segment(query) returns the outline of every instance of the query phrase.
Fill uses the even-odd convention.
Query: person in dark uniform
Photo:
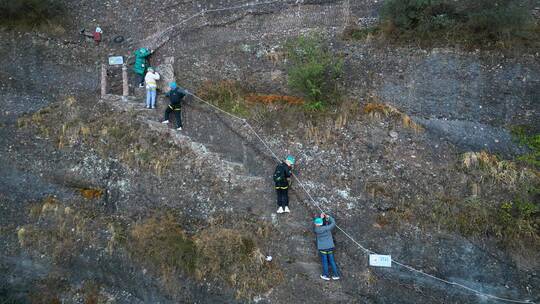
[[[164,115],[164,120],[161,122],[164,124],[169,124],[169,117],[172,111],[175,115],[176,125],[176,130],[182,130],[181,110],[181,106],[183,99],[188,93],[188,91],[182,88],[178,87],[175,82],[169,83],[170,91],[166,93],[166,96],[169,97],[170,103],[166,109]]]
[[[288,204],[289,203],[288,196],[288,191],[290,184],[288,179],[292,176],[291,170],[295,162],[295,158],[293,156],[289,155],[283,162],[276,167],[273,178],[275,183],[275,187],[277,194],[277,201],[278,207],[277,214],[285,213],[289,213],[290,211]]]

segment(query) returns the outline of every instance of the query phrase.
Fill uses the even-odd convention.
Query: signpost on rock
[[[383,267],[391,267],[392,261],[392,259],[390,255],[386,255],[370,254],[369,257],[369,264],[370,266]]]

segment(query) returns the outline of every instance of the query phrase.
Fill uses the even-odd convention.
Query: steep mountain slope
[[[366,255],[342,233],[336,232],[337,260],[344,274],[340,282],[324,282],[318,278],[320,270],[310,222],[317,210],[297,184],[293,184],[291,215],[276,215],[271,176],[275,163],[266,149],[242,123],[232,120],[191,98],[184,109],[185,131],[178,133],[159,123],[165,101],[161,97],[158,112],[144,110],[138,98],[129,102],[97,97],[98,67],[107,55],[126,54],[148,37],[205,8],[225,7],[236,3],[194,2],[134,2],[125,0],[91,8],[79,1],[70,2],[71,13],[81,25],[98,22],[109,36],[100,48],[78,39],[74,25],[62,34],[2,32],[2,83],[0,208],[2,245],[0,298],[3,302],[44,303],[56,302],[159,303],[309,302],[358,303],[490,303],[495,301],[395,266],[389,269],[368,268]],[[501,126],[516,121],[537,125],[538,55],[498,60],[498,54],[472,54],[456,51],[392,50],[375,46],[336,41],[335,48],[347,54],[347,82],[351,100],[331,114],[310,117],[297,107],[286,105],[267,106],[259,117],[249,119],[278,155],[295,154],[299,160],[297,173],[315,199],[335,216],[341,226],[364,245],[427,272],[491,294],[509,298],[539,300],[538,253],[534,244],[509,249],[489,235],[468,235],[450,227],[445,217],[464,218],[463,212],[446,212],[463,201],[470,202],[470,209],[462,209],[473,223],[477,202],[512,201],[522,181],[520,176],[513,184],[492,177],[480,168],[464,168],[462,154],[472,148],[485,147],[511,155],[518,150]],[[281,3],[238,11],[211,13],[196,19],[160,48],[151,60],[156,65],[171,55],[176,57],[175,73],[180,83],[194,89],[205,80],[237,79],[257,93],[289,93],[285,87],[286,61],[279,56],[281,42],[299,32],[317,28],[331,36],[341,31],[348,21],[373,15],[378,5],[369,1],[304,1],[300,3]],[[425,132],[416,132],[397,118],[365,113],[357,101],[368,92],[388,100],[425,126]],[[119,46],[109,40],[116,34],[124,35],[127,41]],[[490,134],[503,146],[478,141]],[[463,104],[484,109],[476,111],[455,111]],[[499,89],[481,97],[475,93],[491,87]],[[485,77],[501,63],[509,68]],[[461,85],[464,89],[451,98],[445,96]],[[443,95],[447,100],[444,107],[435,102]],[[473,135],[468,128],[487,128]],[[455,76],[471,69],[466,79]],[[452,124],[466,125],[462,131]],[[143,93],[132,87],[136,97]],[[263,260],[269,254],[273,262]]]

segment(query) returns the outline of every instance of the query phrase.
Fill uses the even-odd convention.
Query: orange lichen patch
[[[83,197],[87,199],[98,199],[102,196],[104,191],[101,189],[83,188],[84,189],[79,189],[80,192]]]
[[[264,95],[252,94],[247,96],[246,97],[246,101],[253,103],[265,103],[265,104],[278,102],[282,102],[290,104],[296,104],[300,105],[305,103],[304,99],[303,99],[299,97],[283,95]]]

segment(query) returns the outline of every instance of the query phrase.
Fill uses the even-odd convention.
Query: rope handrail
[[[253,7],[266,5],[278,3],[287,4],[289,3],[286,1],[274,0],[274,1],[247,3],[241,5],[212,9],[204,9],[199,12],[194,14],[170,27],[163,31],[163,33],[159,36],[160,38],[168,35],[177,28],[189,21],[199,16],[201,16],[207,13],[217,12],[224,11],[236,10]],[[161,47],[169,40],[165,40],[161,44],[154,47],[153,52]]]
[[[477,295],[496,300],[512,303],[522,303],[535,304],[535,302],[528,300],[518,300],[496,296],[496,295],[489,294],[454,281],[450,281],[430,274],[394,259],[391,262],[410,271],[449,285],[461,288]],[[225,114],[230,117],[243,123],[248,128],[270,153],[273,158],[279,163],[281,160],[277,155],[270,147],[270,146],[245,118],[240,117],[224,110],[211,103],[188,91],[187,93],[196,99],[216,110]],[[335,227],[363,251],[367,254],[376,254],[376,252],[363,245],[354,238],[346,231],[338,225]],[[312,202],[321,212],[325,212],[320,205],[312,196],[298,176],[293,173],[292,175],[294,179]]]
[[[423,275],[443,283],[462,288],[475,294],[496,300],[514,303],[523,303],[536,304],[530,300],[516,300],[508,298],[499,297],[494,295],[488,294],[453,281],[449,281],[424,272],[406,264],[393,259],[391,262],[412,272]],[[186,22],[204,14],[213,12],[235,10],[244,8],[271,4],[276,3],[283,3],[287,4],[287,1],[274,0],[276,1],[248,3],[235,6],[212,9],[204,9],[197,13],[166,29],[160,37],[162,37],[168,34],[176,28],[186,23]],[[274,152],[269,145],[255,130],[247,120],[226,111],[199,97],[192,93],[187,93],[196,99],[236,120],[241,121],[251,131],[270,153],[277,162],[281,162],[281,160]],[[367,254],[376,253],[364,246],[356,240],[340,226],[336,225],[336,228]],[[299,178],[293,173],[293,177],[316,207],[322,212],[324,211],[316,200],[311,195]],[[154,51],[162,46],[167,41],[165,41],[155,47]]]

